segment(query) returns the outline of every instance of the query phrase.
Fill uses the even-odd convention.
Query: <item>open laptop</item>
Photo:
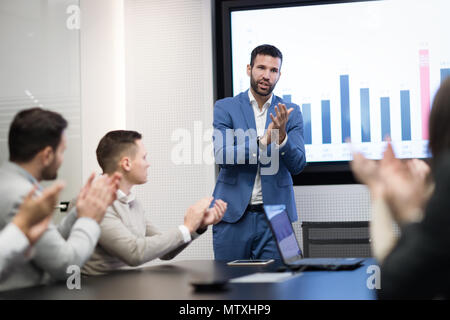
[[[290,220],[285,209],[285,205],[264,205],[265,214],[278,247],[279,252],[284,264],[291,269],[306,269],[306,268],[331,270],[354,269],[360,266],[364,260],[360,258],[303,258],[302,252],[300,248]]]

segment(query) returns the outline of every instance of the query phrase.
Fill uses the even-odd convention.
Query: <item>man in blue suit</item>
[[[271,45],[261,45],[252,50],[250,63],[247,67],[247,73],[250,78],[250,89],[234,97],[222,99],[216,102],[214,109],[214,145],[215,159],[220,168],[213,196],[222,199],[228,203],[228,208],[221,222],[213,227],[213,246],[216,260],[252,259],[266,259],[273,258],[280,259],[278,251],[269,226],[264,216],[263,205],[284,204],[291,222],[298,220],[294,197],[293,183],[291,174],[300,174],[306,163],[303,135],[303,121],[299,106],[291,103],[286,103],[279,97],[272,94],[281,74],[282,54],[277,48]]]

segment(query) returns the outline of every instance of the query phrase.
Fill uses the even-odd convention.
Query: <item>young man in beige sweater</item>
[[[123,175],[117,194],[117,200],[109,207],[101,225],[101,236],[94,253],[91,258],[82,269],[83,274],[90,275],[100,275],[127,266],[137,266],[157,258],[164,260],[172,259],[179,253],[193,240],[206,230],[208,225],[215,224],[221,220],[228,205],[220,199],[216,200],[214,206],[209,208],[213,198],[209,197],[202,199],[188,208],[185,214],[183,224],[165,232],[160,232],[156,226],[150,222],[145,213],[144,209],[131,190],[133,186],[146,183],[149,164],[146,158],[147,153],[140,133],[133,131],[118,130],[107,133],[101,140],[97,149],[97,159],[104,173],[110,175],[118,171]]]

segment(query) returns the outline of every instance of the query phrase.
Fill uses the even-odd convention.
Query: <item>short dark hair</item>
[[[255,58],[258,54],[263,55],[267,55],[271,56],[275,58],[280,58],[281,61],[280,66],[281,64],[283,59],[281,51],[279,49],[272,45],[267,44],[263,44],[253,49],[251,53],[251,55],[250,66],[253,67]]]
[[[31,161],[35,155],[48,146],[56,150],[61,140],[62,134],[68,125],[67,121],[58,113],[36,107],[34,108],[23,110],[16,114],[10,126],[8,139],[9,153],[9,160],[13,162],[17,162],[21,163]]]
[[[450,77],[441,83],[441,85],[435,96],[429,118],[429,148],[431,151],[433,158],[433,164],[446,151],[450,151],[450,125],[449,127],[450,119]]]
[[[137,149],[132,147],[136,147],[136,140],[142,139],[142,135],[135,131],[123,130],[109,131],[100,141],[96,151],[97,158],[98,162],[104,173],[112,173],[116,171],[118,162],[120,158],[124,152],[130,150],[133,157]]]

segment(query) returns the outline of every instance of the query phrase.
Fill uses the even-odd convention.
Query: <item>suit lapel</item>
[[[247,124],[248,129],[255,129],[256,131],[256,125],[254,113],[253,109],[250,103],[250,101],[248,95],[248,90],[242,93],[241,92],[240,100],[241,110],[243,114]]]

